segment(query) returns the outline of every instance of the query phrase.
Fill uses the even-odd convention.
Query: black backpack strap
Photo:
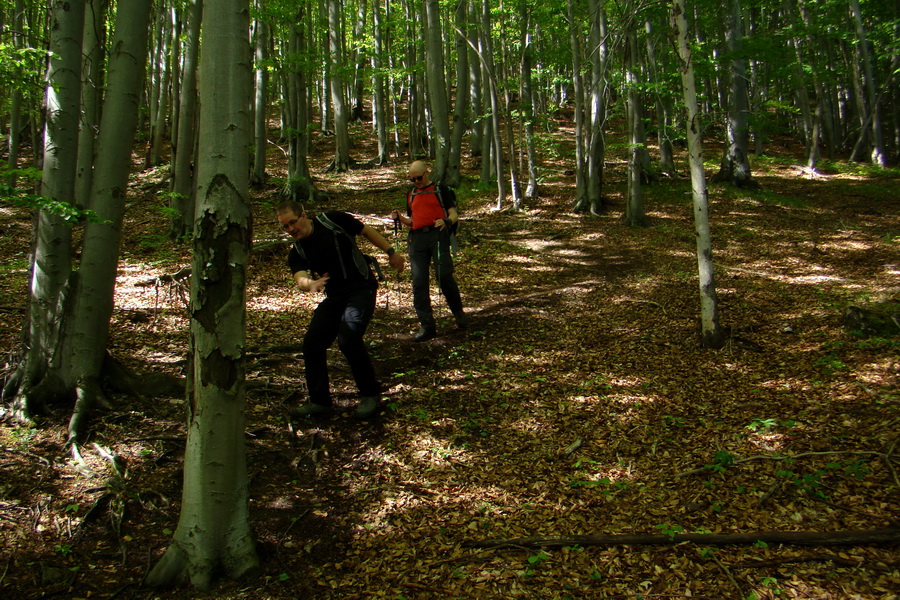
[[[350,246],[351,253],[356,267],[359,273],[367,278],[369,273],[371,272],[370,265],[374,267],[376,275],[381,282],[386,281],[375,258],[362,253],[352,236],[342,227],[333,221],[323,212],[316,216],[316,220],[335,234],[335,244],[336,250],[342,269],[344,277],[347,278],[347,273],[340,247],[339,240],[342,234],[346,239]]]

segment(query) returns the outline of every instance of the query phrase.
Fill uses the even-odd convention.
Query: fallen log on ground
[[[895,544],[900,543],[900,527],[887,527],[877,529],[816,532],[808,531],[771,531],[724,534],[709,533],[651,534],[587,535],[548,537],[540,536],[465,542],[463,546],[479,548],[520,547],[533,548],[579,546],[654,545],[668,545],[689,542],[702,545],[738,545],[762,542],[769,544],[785,544],[809,546],[845,546]]]

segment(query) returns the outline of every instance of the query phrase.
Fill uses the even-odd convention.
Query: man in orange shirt
[[[413,290],[413,303],[421,326],[413,341],[423,342],[436,336],[436,327],[431,303],[429,281],[429,268],[433,263],[437,283],[460,329],[469,326],[469,317],[464,313],[458,285],[453,275],[454,267],[450,249],[451,229],[455,228],[458,218],[455,194],[449,187],[430,181],[430,170],[423,161],[414,161],[408,166],[409,181],[415,186],[407,195],[407,210],[405,216],[398,210],[392,211],[391,216],[410,228],[408,243]]]

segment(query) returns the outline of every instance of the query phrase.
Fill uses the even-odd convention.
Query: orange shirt
[[[415,230],[424,227],[433,226],[436,220],[445,218],[445,213],[435,193],[435,184],[433,183],[429,186],[422,189],[415,189],[410,192],[408,198],[408,211],[412,219],[412,224],[411,229]]]

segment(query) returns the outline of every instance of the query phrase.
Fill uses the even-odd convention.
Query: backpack
[[[449,213],[444,201],[442,194],[442,190],[449,191],[447,187],[437,182],[433,191],[423,192],[417,191],[415,188],[408,193],[407,200],[408,213],[411,213],[411,207],[412,199],[415,195],[423,193],[433,193],[436,197],[444,213],[445,219],[449,217]],[[449,226],[449,230],[451,246],[451,250],[455,252],[458,248],[456,237],[460,222],[458,217],[457,221]],[[459,209],[457,205],[457,211],[459,214]]]
[[[334,233],[335,247],[338,258],[340,262],[343,276],[347,279],[347,269],[340,246],[340,239],[344,238],[349,241],[355,267],[364,278],[368,279],[368,275],[373,269],[378,280],[385,283],[385,278],[376,259],[369,255],[364,254],[358,247],[353,236],[348,233],[339,225],[333,221],[323,212],[314,217],[316,221]],[[309,261],[298,239],[294,244],[295,249],[303,260]]]

